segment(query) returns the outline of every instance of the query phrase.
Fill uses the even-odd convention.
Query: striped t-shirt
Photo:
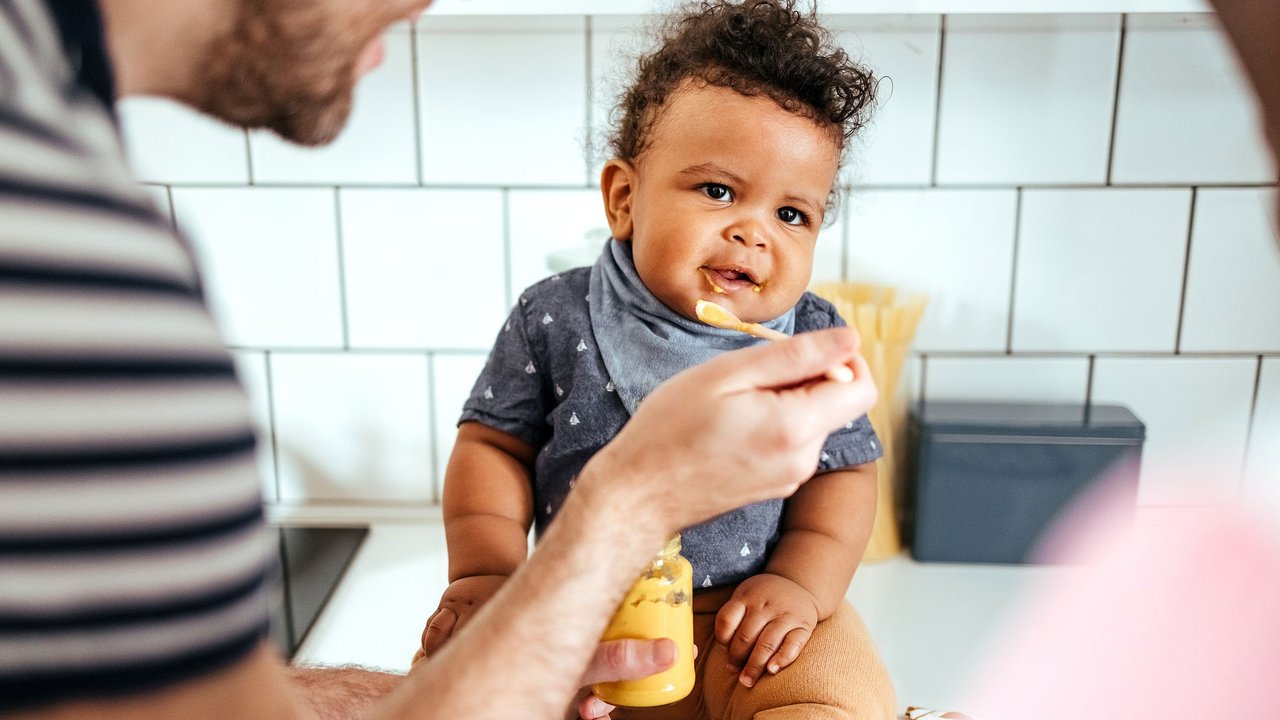
[[[266,575],[271,548],[263,521],[249,405],[202,297],[191,252],[128,174],[103,79],[110,77],[101,48],[101,27],[93,2],[0,0],[0,713],[71,698],[137,692],[212,671],[241,658],[264,638],[267,620]]]

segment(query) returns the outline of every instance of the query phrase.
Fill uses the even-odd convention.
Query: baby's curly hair
[[[830,128],[839,146],[842,161],[849,140],[868,122],[877,83],[870,70],[851,60],[812,13],[797,11],[795,0],[702,0],[669,17],[659,32],[657,49],[638,60],[635,81],[623,92],[613,113],[616,120],[610,146],[616,157],[633,163],[647,148],[647,136],[669,96],[687,79],[733,90],[745,96],[766,95],[785,110]]]

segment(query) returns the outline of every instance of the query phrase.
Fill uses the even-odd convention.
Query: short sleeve
[[[507,433],[535,446],[543,444],[550,435],[550,426],[547,421],[548,403],[543,359],[531,343],[522,302],[514,308],[499,332],[484,367],[464,405],[459,422],[474,421]]]
[[[867,416],[862,416],[851,420],[830,435],[824,444],[819,460],[819,470],[836,470],[873,462],[883,455],[882,446]],[[848,325],[831,304],[812,295],[806,295],[797,308],[797,328],[803,331],[813,331],[836,327],[844,327]]]

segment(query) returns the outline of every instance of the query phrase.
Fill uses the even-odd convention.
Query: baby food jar
[[[695,680],[693,649],[692,584],[692,566],[680,553],[680,536],[676,535],[667,542],[662,552],[653,559],[625,597],[602,636],[602,640],[671,638],[678,648],[675,666],[658,674],[642,679],[594,684],[592,690],[601,700],[617,706],[650,707],[673,703],[687,696],[693,688]]]

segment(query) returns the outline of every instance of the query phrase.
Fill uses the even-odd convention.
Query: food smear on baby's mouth
[[[706,267],[700,269],[707,281],[713,294],[726,294],[726,291],[717,284],[713,278],[713,273]]]

